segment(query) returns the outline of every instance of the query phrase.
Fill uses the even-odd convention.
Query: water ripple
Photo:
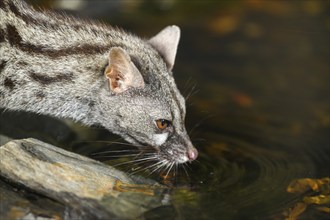
[[[313,147],[312,144],[305,140],[303,141],[287,137],[283,138],[275,137],[271,135],[259,134],[251,131],[249,135],[253,134],[255,139],[261,139],[259,144],[253,144],[246,138],[238,139],[236,135],[219,135],[219,133],[209,134],[209,140],[215,140],[215,142],[211,143],[202,150],[200,160],[202,162],[194,166],[194,179],[200,194],[201,206],[201,210],[205,210],[202,206],[210,206],[207,208],[209,217],[214,217],[219,215],[226,216],[230,219],[247,216],[255,218],[259,216],[271,216],[275,218],[279,217],[283,211],[294,204],[298,198],[294,195],[290,194],[286,191],[287,187],[292,180],[300,178],[317,176],[317,170],[316,161],[322,160],[329,161],[325,155],[323,150],[318,147]]]

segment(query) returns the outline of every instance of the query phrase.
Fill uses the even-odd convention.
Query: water
[[[262,2],[254,1],[226,2],[216,1],[199,1],[189,4],[184,1],[176,1],[169,9],[156,12],[144,5],[118,18],[125,26],[138,32],[154,34],[155,27],[160,28],[167,24],[175,23],[182,27],[182,36],[174,73],[180,89],[186,95],[192,91],[193,95],[187,100],[188,114],[186,121],[188,129],[193,129],[191,136],[200,152],[199,160],[189,165],[189,179],[183,169],[176,178],[172,195],[177,217],[184,219],[283,219],[291,215],[293,220],[293,209],[305,196],[327,194],[326,192],[291,193],[287,192],[288,185],[296,179],[307,178],[317,179],[329,176],[330,155],[329,124],[330,96],[329,85],[330,81],[329,68],[329,25],[326,8],[330,5],[322,1],[288,1],[284,2],[266,1]],[[329,206],[328,202],[322,205],[308,204],[306,210],[299,215],[299,219],[329,219],[328,213],[317,210],[319,206]],[[164,217],[167,211],[156,210],[158,218]]]
[[[99,10],[93,11],[81,9],[82,16],[86,15],[101,18],[143,36],[150,36],[156,33],[167,24],[178,24],[182,30],[182,36],[174,70],[174,74],[179,87],[188,98],[187,102],[188,114],[186,119],[187,129],[191,131],[191,137],[200,153],[198,160],[185,167],[187,174],[183,168],[170,178],[163,180],[156,173],[152,177],[174,188],[171,193],[173,207],[163,207],[145,214],[148,219],[283,219],[291,214],[298,203],[303,203],[308,207],[300,214],[298,219],[329,219],[329,213],[318,209],[322,207],[329,207],[329,202],[324,204],[311,204],[303,201],[306,196],[330,195],[327,190],[311,190],[301,193],[291,193],[286,190],[291,182],[298,179],[309,178],[316,180],[330,176],[330,139],[329,135],[330,119],[329,31],[330,27],[328,15],[329,3],[325,1],[194,1],[171,1],[142,1],[138,3],[127,1],[111,5],[115,10],[109,9],[109,13]],[[96,157],[93,153],[111,149],[105,144],[96,141],[108,139],[109,134],[102,130],[88,129],[84,128],[83,140],[66,142],[77,152]],[[124,159],[110,160],[97,158],[111,164],[121,163]],[[132,171],[129,165],[122,168]],[[99,5],[104,1],[96,1]]]

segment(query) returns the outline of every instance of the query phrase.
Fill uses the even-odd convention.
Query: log
[[[7,143],[0,147],[0,175],[2,179],[15,185],[25,187],[32,192],[46,197],[66,206],[66,211],[59,216],[60,219],[68,219],[73,216],[80,219],[132,219],[143,218],[143,214],[148,211],[169,204],[165,204],[168,189],[158,183],[130,176],[107,165],[83,156],[72,153],[35,139],[31,139],[14,140]]]

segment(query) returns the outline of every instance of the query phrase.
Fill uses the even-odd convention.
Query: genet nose
[[[191,161],[192,161],[196,159],[198,155],[198,151],[194,148],[190,149],[187,151],[187,156],[190,162]]]

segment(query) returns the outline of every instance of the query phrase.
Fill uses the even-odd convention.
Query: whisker
[[[190,76],[186,81],[183,87],[183,92],[182,93],[185,97],[187,92],[190,88],[192,83],[192,77]]]
[[[149,169],[156,167],[154,166],[158,167],[163,165],[164,161],[162,160],[155,163],[156,164],[151,165],[148,167],[146,167],[146,170]]]
[[[190,91],[185,98],[186,102],[187,101],[193,96],[199,92],[199,89],[196,89],[197,85],[196,82],[192,87]]]
[[[190,180],[190,177],[186,169],[186,166],[189,166],[187,164],[183,164],[182,168],[183,168],[186,175]]]
[[[98,152],[90,154],[93,156],[93,155],[97,155],[111,153],[115,153],[130,152],[141,152],[138,150],[108,150],[106,151]]]
[[[132,143],[124,142],[112,141],[107,143],[111,144],[122,145],[128,146],[132,146],[136,147],[136,145],[134,144],[130,144]]]
[[[196,159],[192,162],[196,162],[200,164],[201,162],[197,159]],[[191,169],[189,166],[188,167]]]
[[[113,165],[115,167],[120,166],[126,164],[135,163],[141,161],[150,160],[158,158],[156,156],[154,157],[150,157],[138,159],[136,160],[128,161],[121,163]]]
[[[198,92],[200,90],[196,90],[197,84],[196,82],[192,82],[192,78],[190,76],[189,78],[186,82],[184,86],[183,95],[184,93],[185,100],[187,100]],[[188,94],[187,92],[188,90]]]
[[[167,172],[165,176],[165,180],[173,167],[175,163],[173,161],[172,164],[171,162]]]
[[[193,141],[191,142],[207,142],[207,140],[202,138],[195,138],[191,140]]]
[[[139,155],[140,154],[128,154],[124,155],[94,155],[94,158],[119,158],[124,157],[122,158],[127,157],[135,157]]]
[[[213,115],[210,115],[206,116],[203,118],[191,128],[188,134],[190,136],[191,136],[192,132],[203,123],[208,119],[212,118],[213,117],[215,116]]]
[[[154,167],[155,164],[150,166],[144,167],[139,167],[139,169],[135,170],[135,171],[130,173],[131,175],[135,174],[139,172],[144,172],[145,174],[148,170],[149,169],[152,167]],[[151,175],[150,173],[148,176]],[[148,162],[147,160],[146,162]]]
[[[164,174],[166,171],[171,165],[172,164],[165,161],[165,163],[160,172],[158,173]]]
[[[91,141],[85,140],[87,141],[76,141],[76,143],[89,143],[106,144],[106,146],[113,145],[119,145],[130,146],[137,147],[135,146],[137,145],[133,144],[126,142],[120,142],[116,140],[117,141],[113,141],[109,140],[110,141],[104,140],[95,140]]]
[[[155,166],[157,167],[155,168],[151,171],[149,175],[150,175],[160,169],[165,166],[166,162],[165,160],[162,160],[157,163],[155,164],[159,166]]]
[[[152,155],[155,153],[151,150],[153,149],[142,149],[144,150],[136,149],[119,149],[114,150],[108,150],[100,152],[96,152],[89,155],[94,156],[101,157],[105,154],[117,154],[119,156],[125,157],[126,156],[132,156],[136,155],[137,157],[141,155],[145,155],[150,156],[148,155]],[[130,154],[121,154],[123,153],[132,153]],[[110,158],[113,155],[109,155]]]
[[[175,168],[174,172],[175,180],[177,180],[177,177],[179,173],[178,170],[179,172],[178,168],[179,170],[179,164],[177,163],[175,163]]]
[[[138,172],[140,172],[144,171],[145,172],[152,167],[153,167],[156,165],[154,164],[146,167],[138,167],[135,171],[130,173],[132,175]],[[150,161],[143,161],[138,163],[142,164],[140,163],[146,163]]]
[[[129,175],[132,175],[136,173],[144,171],[145,173],[146,171],[146,170],[148,167],[149,166],[145,167],[142,165],[151,161],[153,161],[153,159],[149,159],[151,160],[146,160],[142,161],[134,162],[135,165],[139,167],[131,167],[128,169],[126,169]]]
[[[96,158],[109,158],[132,157],[137,158],[143,155],[146,156],[150,156],[154,154],[150,153],[146,153],[138,151],[136,151],[136,154],[134,151],[132,152],[128,150],[126,151],[112,151],[100,152],[93,154],[91,154],[91,157]],[[117,153],[114,155],[103,155],[110,153]],[[122,154],[123,153],[124,153],[125,152],[130,154]],[[121,154],[117,154],[120,153],[122,153]]]
[[[136,161],[135,159],[134,163],[137,165],[138,165],[149,162],[153,161],[158,157],[149,157],[147,158],[145,159],[147,160]]]
[[[85,143],[83,142],[88,143],[106,143],[113,142],[117,142],[124,139],[121,138],[118,138],[114,140],[84,140],[77,141],[75,142]],[[121,142],[124,143],[126,142]]]

